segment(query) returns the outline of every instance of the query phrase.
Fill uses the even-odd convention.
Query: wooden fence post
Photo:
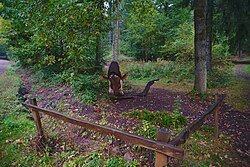
[[[32,110],[32,116],[33,116],[37,131],[38,136],[40,141],[44,140],[44,136],[41,122],[40,117],[40,116],[39,112]],[[36,98],[33,98],[30,100],[31,104],[32,104],[36,106],[37,106],[37,103]]]
[[[215,139],[219,138],[218,137],[219,131],[218,125],[219,121],[218,113],[220,106],[220,105],[216,107],[214,113],[215,126],[214,131]],[[218,94],[215,94],[215,103],[218,99]]]
[[[168,163],[168,156],[167,156],[156,151],[155,167],[162,167],[167,165]],[[168,142],[170,138],[171,134],[172,133],[168,130],[163,129],[159,129],[157,133],[157,140],[163,142]]]

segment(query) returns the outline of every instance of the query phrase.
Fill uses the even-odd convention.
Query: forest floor
[[[187,118],[189,123],[198,118],[215,102],[214,97],[212,94],[205,100],[194,97],[184,91],[180,91],[167,87],[157,86],[157,82],[152,88],[146,97],[139,97],[132,99],[107,101],[100,98],[96,104],[92,105],[85,105],[80,103],[78,98],[74,96],[73,91],[70,86],[57,84],[52,86],[40,86],[34,89],[34,85],[39,85],[32,78],[32,73],[22,70],[17,73],[21,76],[25,87],[29,90],[29,94],[37,96],[38,102],[38,106],[55,110],[74,117],[125,130],[132,133],[142,123],[136,119],[122,114],[137,110],[148,110],[154,112],[158,111],[163,112],[173,112],[175,99],[180,99],[181,107],[181,113]],[[47,136],[58,136],[50,141],[50,146],[54,152],[71,149],[77,150],[81,153],[87,153],[94,150],[104,151],[107,154],[123,157],[130,161],[134,159],[138,160],[142,165],[153,166],[154,157],[153,152],[137,148],[136,153],[133,146],[119,140],[111,139],[104,135],[100,137],[84,128],[80,128],[70,124],[61,123],[43,115],[42,122]],[[218,157],[225,160],[226,166],[249,166],[250,162],[250,109],[248,106],[244,111],[240,110],[229,104],[231,102],[226,99],[221,108],[219,114],[219,128],[221,132],[229,136],[230,140],[230,146],[226,148],[224,153],[218,152]],[[247,92],[240,98],[249,100],[249,87],[244,85],[248,85],[249,81],[246,77],[240,78],[239,87],[245,89],[240,91]],[[140,91],[145,86],[139,85],[135,85],[133,89],[127,93],[128,95]],[[247,76],[240,66],[236,68],[240,70],[236,72],[235,77]],[[0,72],[4,72],[8,62],[0,60]],[[207,154],[201,152],[199,156],[195,157],[193,156],[195,160],[208,158]],[[206,125],[213,126],[213,117],[206,121]],[[218,146],[223,144],[223,137],[217,141]],[[200,141],[199,146],[204,145],[204,141]],[[216,147],[209,151],[216,152]],[[218,163],[216,166],[224,166]],[[62,160],[61,165],[66,161]],[[32,143],[36,148],[35,142]]]
[[[97,104],[89,106],[79,103],[72,90],[69,86],[59,84],[48,87],[42,86],[35,90],[32,89],[32,85],[38,84],[33,82],[30,73],[23,73],[19,72],[19,73],[23,80],[25,88],[34,91],[29,94],[35,94],[38,99],[38,106],[51,109],[55,109],[68,115],[85,119],[98,123],[129,131],[133,131],[139,123],[136,119],[126,116],[122,113],[145,109],[153,112],[158,111],[164,112],[165,111],[172,112],[175,99],[180,98],[181,104],[181,113],[187,118],[189,123],[198,118],[214,103],[214,99],[212,95],[206,100],[199,99],[187,94],[187,92],[180,92],[165,88],[158,88],[155,86],[152,87],[149,93],[146,97],[138,97],[134,99],[129,99],[117,101],[103,101],[100,99]],[[220,131],[228,135],[230,138],[232,144],[232,148],[235,155],[223,157],[227,163],[233,166],[246,166],[250,165],[250,112],[250,108],[244,112],[236,109],[224,101],[219,113],[219,127]],[[93,150],[100,146],[98,141],[90,135],[88,130],[84,129],[80,129],[72,125],[67,124],[54,127],[55,121],[46,121],[42,124],[49,129],[51,128],[68,142],[74,142],[79,147]],[[136,155],[131,151],[130,147],[123,147],[124,142],[117,140],[111,143],[106,149],[109,153],[122,156],[129,160],[136,158],[140,160],[140,155]],[[142,165],[152,166],[153,158],[152,152],[142,151],[142,154],[148,158]],[[139,91],[145,86],[136,86],[129,92],[127,92],[128,95]],[[239,73],[235,73],[237,77],[241,76],[243,72],[240,67],[236,67],[239,69]],[[213,125],[213,119],[211,118],[205,123],[208,125]],[[104,136],[103,140],[107,142],[108,138]],[[88,133],[84,138],[82,134],[86,132]],[[243,79],[247,79],[245,75]]]

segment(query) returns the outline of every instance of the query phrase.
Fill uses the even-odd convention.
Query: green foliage
[[[71,77],[68,83],[70,83],[71,86],[73,86],[75,93],[79,96],[81,96],[84,103],[91,103],[96,102],[99,95],[104,92],[107,91],[107,84],[102,78],[101,79],[99,74],[89,75],[84,74],[80,75],[73,75],[71,72]]]
[[[222,63],[230,57],[229,46],[229,41],[227,37],[219,34],[216,34],[215,37],[216,40],[214,41],[212,51],[212,61],[213,61],[212,63],[218,62]]]
[[[243,68],[247,76],[250,76],[250,65],[244,65]]]
[[[225,69],[227,68],[219,69],[214,69],[210,72],[208,74],[208,88],[220,88],[227,87],[231,85],[233,77],[232,79],[232,67],[230,66],[226,66],[229,68]]]
[[[16,108],[19,104],[16,94],[21,84],[21,79],[14,73],[8,70],[6,75],[0,75],[0,100],[0,108],[1,114],[9,114],[16,111]]]
[[[213,138],[214,133],[214,129],[210,127],[206,126],[204,126],[200,130],[195,132],[190,139],[186,140],[188,141],[181,147],[185,150],[187,150],[186,158],[183,160],[181,166],[215,166],[219,165],[228,166],[235,166],[231,164],[230,164],[225,157],[229,158],[230,155],[228,155],[230,147],[230,138],[224,134],[220,134],[219,139],[215,140]]]
[[[150,122],[146,120],[142,120],[142,127],[140,124],[140,126],[138,125],[135,129],[135,133],[136,133],[146,138],[156,139],[156,130],[157,130],[155,126],[153,124],[152,126]]]
[[[114,157],[106,157],[101,153],[99,153],[95,151],[94,151],[89,155],[81,157],[79,157],[69,162],[65,163],[65,166],[68,167],[82,166],[95,167],[97,166],[98,167],[135,167],[139,164],[138,162],[134,160],[135,161],[130,162],[122,158]],[[109,159],[104,159],[107,158]]]
[[[124,18],[125,16],[125,25],[122,31],[122,40],[123,46],[120,50],[125,54],[134,57],[140,60],[155,60],[158,58],[175,60],[177,55],[176,51],[180,51],[182,53],[180,55],[188,57],[189,55],[184,55],[187,51],[190,55],[190,47],[191,49],[193,44],[191,39],[194,37],[190,37],[190,33],[192,36],[192,15],[189,8],[180,8],[178,2],[159,1],[155,1],[149,0],[142,3],[139,1],[134,1],[127,0],[125,3],[126,12]],[[181,46],[173,46],[176,44],[181,44]],[[171,42],[172,47],[168,47]]]
[[[175,35],[172,36],[173,40],[168,40],[164,46],[162,46],[162,51],[164,55],[167,55],[167,58],[174,60],[176,60],[176,59],[180,62],[189,62],[189,63],[194,61],[194,32],[193,23],[185,22],[184,23],[179,25],[176,29],[175,31],[176,31]]]
[[[139,165],[139,162],[135,161],[135,160],[131,162],[125,160],[121,158],[119,158],[113,157],[115,158],[110,158],[107,163],[107,167],[118,167],[116,166],[123,167],[135,167]]]
[[[72,70],[65,70],[60,73],[54,73],[50,71],[44,70],[40,70],[38,71],[37,71],[35,77],[36,75],[35,81],[39,83],[40,85],[41,86],[46,85],[44,86],[49,86],[54,85],[59,83],[64,84],[70,85],[73,89],[75,94],[81,99],[83,103],[92,103],[96,102],[99,95],[105,92],[107,92],[107,87],[108,85],[106,81],[101,78],[99,73],[93,74],[92,75],[88,74],[80,74],[76,73]]]
[[[177,108],[175,110],[174,108],[174,113],[164,112],[155,112],[153,113],[146,110],[138,111],[134,111],[128,114],[131,116],[143,121],[148,121],[144,123],[147,125],[147,122],[154,125],[164,127],[169,129],[174,128],[183,127],[187,122],[186,118],[180,114]],[[174,103],[178,103],[180,102],[176,102]]]
[[[228,0],[218,0],[220,1],[215,1],[214,20],[213,18],[214,26],[214,31],[219,33],[220,34],[224,34],[229,40],[229,49],[231,53],[235,54],[237,50],[242,50],[248,52],[249,52],[250,45],[249,40],[250,38],[248,26],[250,25],[250,17],[248,13],[247,15],[250,5],[247,1],[243,0],[233,1],[235,2]]]
[[[127,71],[129,71],[129,76],[133,79],[138,80],[146,80],[160,78],[164,78],[169,82],[179,82],[183,81],[188,82],[192,82],[193,80],[193,72],[194,70],[193,65],[189,64],[182,64],[171,61],[164,61],[159,59],[155,62],[145,62],[127,63],[126,66]]]
[[[127,5],[128,12],[126,15],[125,20],[125,24],[126,28],[125,32],[127,35],[126,41],[129,42],[125,45],[128,50],[123,49],[123,53],[124,52],[136,57],[138,59],[146,59],[146,60],[150,59],[153,54],[151,47],[152,44],[153,46],[152,39],[152,35],[156,32],[154,32],[156,28],[156,18],[158,17],[158,13],[156,9],[154,7],[153,1],[151,0],[148,0],[144,1],[125,1],[125,5]],[[128,48],[130,44],[131,45],[135,46],[132,48]]]
[[[4,1],[4,8],[5,18],[14,20],[11,22],[13,29],[12,34],[9,34],[10,43],[13,47],[13,54],[23,66],[33,66],[37,69],[42,69],[47,66],[51,66],[51,68],[59,70],[70,68],[81,71],[93,72],[100,63],[104,52],[102,43],[103,37],[106,33],[108,27],[107,25],[108,21],[106,15],[104,15],[104,8],[101,2],[86,1],[80,2],[62,0],[64,1],[50,1],[46,2],[42,1],[33,0],[28,3],[26,1],[16,2]]]
[[[9,71],[4,75],[0,75],[0,134],[0,151],[1,157],[0,155],[1,166],[5,167],[14,165],[15,166],[19,165],[22,166],[27,166],[29,163],[29,159],[26,159],[23,155],[24,152],[29,152],[30,158],[35,154],[35,151],[31,151],[30,144],[30,139],[35,132],[34,123],[26,118],[28,114],[19,112],[23,107],[19,103],[16,94],[20,86],[21,80],[14,72]]]
[[[7,44],[3,43],[0,42],[0,58],[2,59],[5,58],[3,59],[7,58],[8,46]]]

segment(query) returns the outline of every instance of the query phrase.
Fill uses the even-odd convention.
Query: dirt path
[[[4,73],[6,69],[6,68],[9,64],[10,62],[7,60],[1,60],[0,58],[0,75]]]
[[[250,80],[250,76],[248,76],[244,70],[243,65],[241,64],[236,64],[235,67],[236,67],[235,74],[234,73],[235,78],[242,78],[248,80]]]
[[[59,103],[63,103],[65,107],[63,112],[72,112],[81,116],[87,117],[95,122],[101,120],[102,116],[97,111],[98,107],[102,106],[101,110],[105,112],[107,116],[106,120],[107,122],[116,126],[124,128],[128,130],[136,126],[137,124],[136,120],[127,120],[129,119],[120,113],[132,111],[136,109],[146,109],[152,111],[160,111],[169,112],[173,111],[173,106],[175,98],[179,98],[181,102],[181,113],[187,117],[190,123],[204,113],[214,101],[203,101],[193,98],[182,93],[156,88],[151,88],[148,96],[125,100],[115,101],[111,103],[103,102],[99,102],[98,106],[88,106],[80,104],[75,98],[70,87],[67,86],[56,85],[52,87],[41,87],[38,91],[34,92],[39,98],[44,99],[37,104],[41,107],[55,109]],[[248,162],[250,164],[250,115],[250,111],[246,112],[240,112],[225,103],[224,103],[220,111],[220,119],[219,126],[220,130],[230,136],[235,147],[235,150],[242,159],[242,161]],[[21,75],[27,88],[31,88],[30,76],[26,74],[21,74]],[[73,139],[68,139],[70,140],[79,141],[79,146],[84,139],[76,133]],[[213,120],[209,119],[206,124],[213,124]],[[128,93],[128,94],[137,93],[136,89]],[[67,132],[58,131],[67,136]]]

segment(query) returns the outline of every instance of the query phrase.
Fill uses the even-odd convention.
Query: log
[[[237,64],[250,64],[250,60],[240,60],[236,61],[238,60],[234,61],[236,60],[232,61],[232,63]]]
[[[157,81],[159,81],[159,79],[154,79],[156,80],[152,80],[148,82],[144,89],[141,93],[133,94],[133,96],[146,96],[147,95],[149,91],[151,86]]]
[[[148,82],[144,89],[141,93],[134,94],[126,96],[118,96],[116,99],[118,100],[129,99],[133,99],[137,96],[142,97],[148,96],[147,95],[149,91],[151,86],[157,81],[159,81],[159,79],[154,79],[156,80],[152,80]]]

